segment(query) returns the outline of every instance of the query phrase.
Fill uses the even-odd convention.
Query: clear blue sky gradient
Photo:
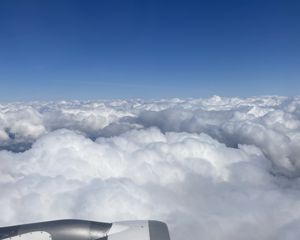
[[[271,94],[286,95],[299,95],[300,83],[300,1],[281,0],[218,0],[197,1],[131,0],[35,0],[0,0],[0,101],[78,99],[192,97],[207,97],[215,94],[225,96],[246,96]]]

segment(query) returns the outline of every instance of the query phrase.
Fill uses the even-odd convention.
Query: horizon
[[[102,98],[86,99],[66,98],[56,99],[52,99],[38,100],[40,99],[32,100],[18,100],[10,101],[12,100],[4,101],[0,101],[0,104],[4,104],[3,105],[12,103],[13,104],[22,103],[26,104],[37,103],[49,103],[54,102],[52,103],[69,102],[78,102],[82,103],[91,102],[105,102],[126,101],[131,102],[135,101],[148,102],[154,102],[180,100],[180,101],[197,100],[210,100],[215,98],[226,99],[239,99],[244,100],[262,98],[277,98],[296,99],[300,97],[300,94],[298,95],[289,96],[285,95],[260,95],[254,96],[256,95],[250,96],[229,96],[213,95],[205,97],[182,97],[148,98],[106,98],[100,99]]]

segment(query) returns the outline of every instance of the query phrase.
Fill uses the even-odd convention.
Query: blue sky
[[[299,95],[300,81],[300,1],[284,0],[280,1],[252,0],[171,1],[157,0],[118,0],[45,0],[41,1],[25,0],[0,0],[0,101],[38,100],[128,98],[208,97],[212,95],[233,96],[247,96],[271,94],[286,95]]]

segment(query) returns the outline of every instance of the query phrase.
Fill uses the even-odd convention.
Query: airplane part
[[[167,224],[157,221],[130,221],[110,223],[106,223],[80,220],[59,220],[55,221],[35,223],[6,227],[0,227],[0,240],[170,240]]]

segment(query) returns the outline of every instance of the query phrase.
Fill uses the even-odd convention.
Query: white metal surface
[[[45,232],[41,231],[43,232],[37,231],[39,232],[34,232],[18,235],[10,238],[6,238],[2,240],[51,240],[51,235],[49,233]]]
[[[108,240],[150,240],[148,221],[131,221],[127,222],[121,222],[113,223],[112,227],[111,228],[107,234],[108,236]]]

